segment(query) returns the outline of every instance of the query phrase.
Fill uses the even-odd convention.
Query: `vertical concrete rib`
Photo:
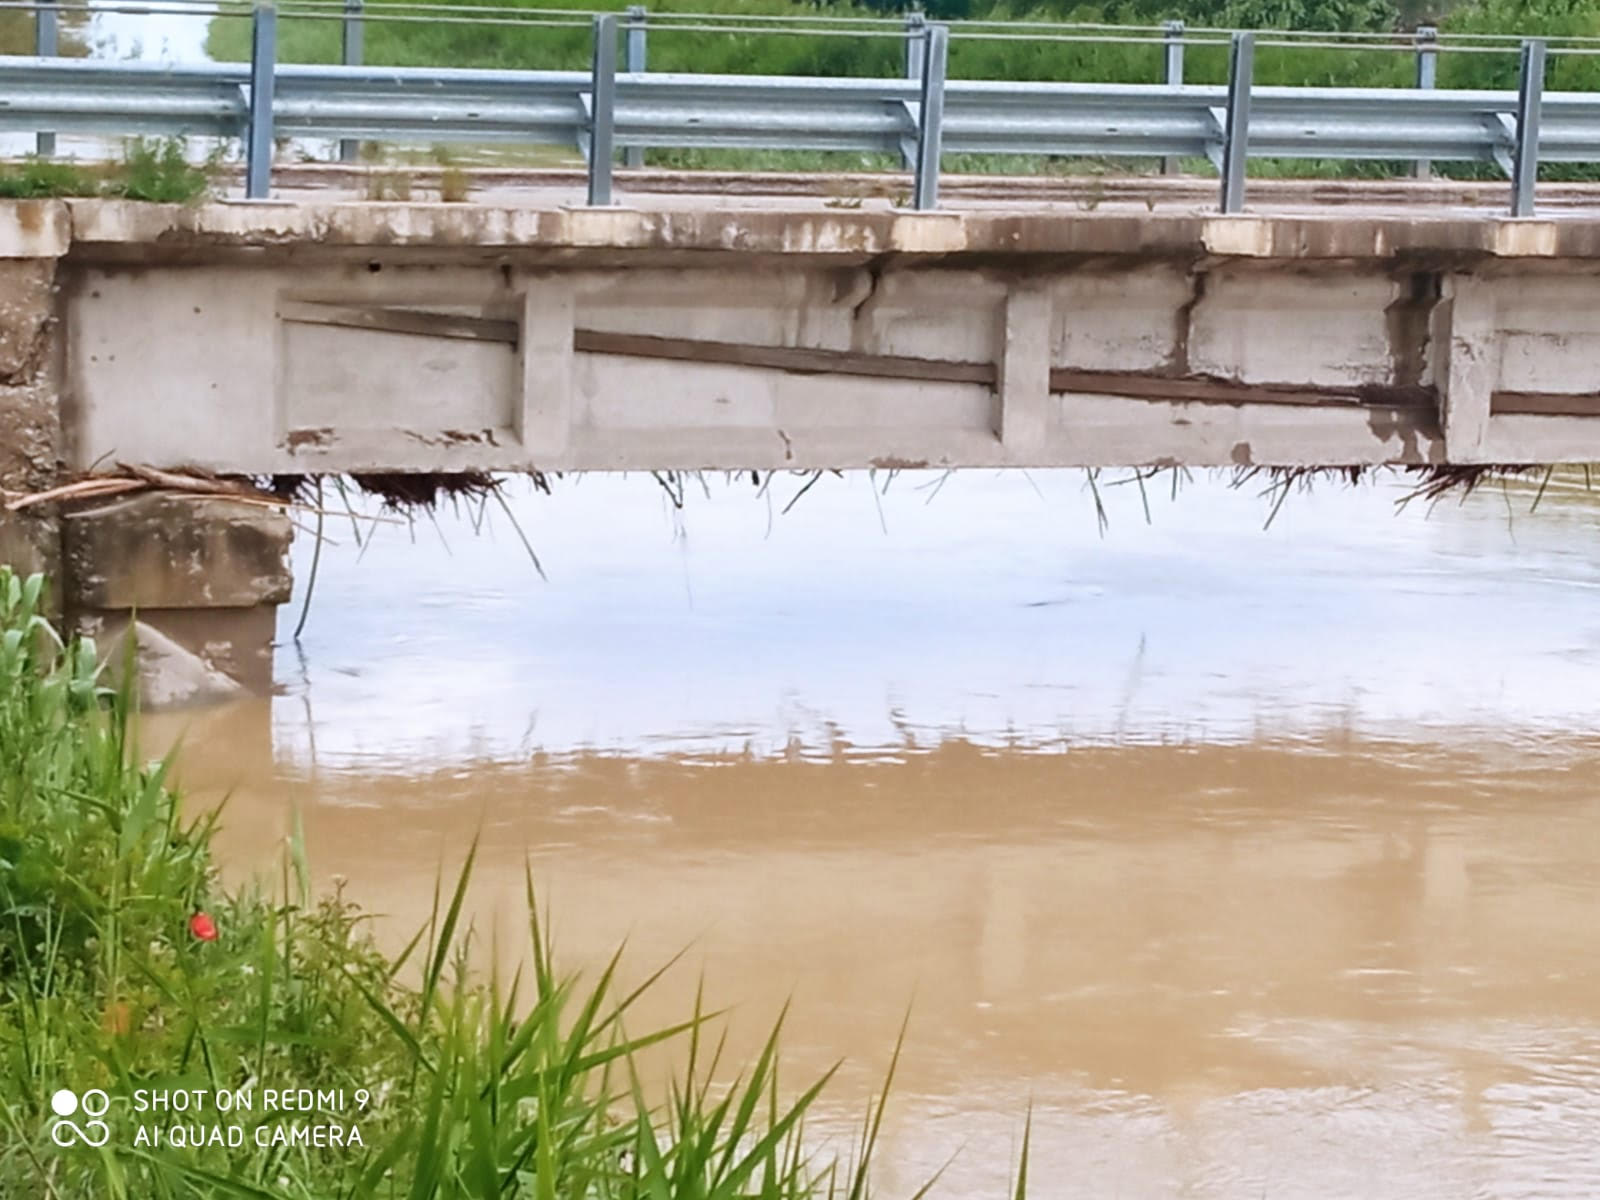
[[[1492,288],[1487,282],[1470,275],[1451,275],[1445,281],[1446,299],[1439,305],[1432,340],[1437,357],[1433,368],[1440,393],[1441,415],[1448,460],[1453,463],[1478,463],[1488,461],[1488,437],[1492,394],[1499,376],[1499,343],[1496,308]]]
[[[1026,280],[1017,283],[1007,295],[1003,309],[997,388],[998,414],[997,432],[1010,460],[1027,466],[1046,462],[1051,428],[1051,399],[1050,390],[1052,299],[1049,287],[1040,281]]]
[[[560,277],[531,278],[523,295],[523,308],[519,333],[520,402],[515,417],[515,430],[528,456],[528,465],[537,469],[552,456],[564,454],[570,440],[572,420],[573,358],[575,299],[571,283]]]

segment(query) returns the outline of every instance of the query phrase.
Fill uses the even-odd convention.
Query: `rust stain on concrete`
[[[872,466],[879,469],[902,470],[924,469],[930,465],[926,459],[911,459],[894,456],[880,456],[870,460]]]
[[[324,447],[332,444],[337,436],[331,427],[293,429],[286,435],[285,444],[291,453],[303,447]]]

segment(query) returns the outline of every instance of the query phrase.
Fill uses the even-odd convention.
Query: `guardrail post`
[[[246,195],[253,200],[269,196],[273,149],[273,113],[276,47],[276,10],[273,3],[257,3],[253,12],[250,100],[246,152]]]
[[[624,69],[629,73],[644,73],[647,69],[647,8],[642,5],[632,5],[626,11],[626,20],[624,46]],[[632,169],[644,166],[644,148],[635,146],[624,149],[624,165]]]
[[[612,180],[614,145],[614,122],[618,29],[618,19],[615,13],[596,15],[593,20],[593,52],[591,82],[591,109],[587,201],[590,206],[604,206],[612,203]]]
[[[1240,213],[1244,206],[1249,123],[1253,74],[1254,33],[1236,32],[1231,37],[1230,60],[1221,187],[1221,212],[1226,213]]]
[[[945,24],[932,24],[927,27],[920,98],[920,117],[917,142],[917,160],[915,168],[914,207],[918,210],[931,210],[936,208],[942,144],[942,125],[947,64],[949,30]]]
[[[927,20],[923,11],[909,11],[905,14],[904,67],[904,77],[909,80],[919,81],[923,78],[926,50]],[[915,170],[914,157],[902,148],[901,158],[903,169]]]
[[[1175,87],[1182,86],[1184,79],[1184,41],[1185,23],[1179,19],[1165,22],[1164,32],[1165,52],[1165,84]],[[1161,173],[1165,175],[1179,174],[1180,162],[1177,157],[1167,156],[1162,159]]]
[[[1546,57],[1546,42],[1542,39],[1527,39],[1522,42],[1515,146],[1513,161],[1513,189],[1511,215],[1515,217],[1532,216],[1534,209],[1534,200],[1538,169],[1538,146]]]
[[[55,57],[58,53],[58,10],[53,0],[40,0],[36,11],[35,54],[39,57]],[[40,131],[36,133],[36,154],[40,157],[53,156],[56,151],[56,138],[54,132]]]
[[[359,66],[363,64],[364,52],[363,0],[344,0],[344,15],[341,23],[342,61],[345,66]],[[358,160],[360,147],[357,139],[340,139],[339,156],[341,162],[350,163]]]
[[[1431,25],[1419,25],[1414,32],[1416,63],[1416,87],[1420,90],[1433,90],[1436,86],[1438,50],[1438,28]],[[1413,164],[1413,173],[1416,178],[1425,179],[1431,177],[1431,160],[1419,157]]]
[[[920,80],[923,75],[926,52],[926,39],[927,21],[925,12],[913,10],[905,13],[904,72],[905,79]]]

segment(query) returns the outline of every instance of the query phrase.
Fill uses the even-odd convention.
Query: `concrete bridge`
[[[638,172],[623,208],[572,208],[561,177],[481,184],[476,204],[346,201],[327,176],[281,200],[171,207],[102,200],[26,201],[0,206],[0,483],[15,496],[112,461],[253,475],[314,473],[1192,465],[1510,464],[1600,460],[1600,193],[1554,188],[1541,219],[1506,219],[1475,206],[1500,203],[1499,190],[1447,184],[1260,186],[1252,215],[1217,216],[1180,181],[952,187],[942,212],[904,212],[865,184],[831,183],[831,195],[758,196],[736,179],[716,198],[682,191],[683,178]],[[144,497],[71,512],[28,510],[0,523],[3,557],[58,572],[68,606],[108,620],[131,609],[248,611],[252,632],[212,636],[214,666],[260,679],[261,653],[234,650],[271,640],[271,606],[287,596],[286,525],[278,515]]]

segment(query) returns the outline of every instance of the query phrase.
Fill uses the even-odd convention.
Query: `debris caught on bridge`
[[[466,471],[462,472],[392,472],[354,473],[346,477],[356,491],[378,498],[385,510],[402,514],[434,510],[444,501],[480,502],[496,495],[501,487],[501,478],[487,472]],[[318,476],[303,474],[279,474],[271,477],[270,488],[274,494],[298,502],[307,502],[315,495]],[[537,488],[548,494],[550,489],[547,477],[540,471],[526,473]]]
[[[201,498],[219,498],[278,508],[293,508],[316,512],[319,475],[281,474],[256,478],[217,474],[197,468],[168,469],[118,462],[113,470],[96,469],[49,489],[28,493],[0,492],[0,503],[14,513],[48,503],[76,504],[151,491],[162,491]],[[434,510],[444,500],[483,501],[498,494],[502,478],[483,472],[453,473],[358,473],[338,478],[349,481],[355,491],[377,497],[384,511],[405,515]],[[528,476],[543,492],[550,492],[549,479],[541,472],[528,472]]]
[[[515,475],[482,472],[354,473],[349,475],[285,474],[257,477],[224,476],[194,468],[175,470],[118,462],[114,469],[89,472],[50,489],[23,494],[0,491],[0,504],[13,513],[49,503],[72,505],[150,491],[234,501],[369,521],[410,520],[420,513],[432,515],[442,503],[466,503],[479,511],[473,527],[481,527],[483,511],[491,500],[508,511],[502,485]],[[1309,490],[1318,483],[1335,482],[1354,486],[1396,473],[1412,484],[1395,502],[1399,508],[1419,500],[1430,505],[1453,495],[1463,498],[1487,482],[1537,478],[1541,481],[1535,507],[1557,468],[1547,464],[1437,464],[1398,466],[1360,464],[1348,466],[1248,466],[1232,471],[1232,487],[1263,483],[1262,496],[1271,503],[1266,523],[1269,528],[1291,492]],[[1174,498],[1190,469],[1165,462],[1157,466],[1133,468],[1130,477],[1109,483],[1138,483],[1143,493],[1145,484],[1171,472]],[[686,497],[684,481],[700,472],[667,471],[651,473],[681,509]],[[330,480],[347,502],[342,512],[323,511],[320,484]],[[377,498],[387,516],[356,512],[347,500],[352,491]],[[529,471],[519,473],[548,495],[555,475]],[[1107,523],[1097,484],[1104,470],[1090,471],[1090,485],[1097,497],[1096,510],[1104,532]],[[750,472],[751,480],[763,494],[776,472]],[[815,483],[823,472],[797,472],[812,476],[788,507]],[[517,532],[537,567],[539,560],[519,527]],[[1586,488],[1592,484],[1591,468],[1581,465]]]
[[[1501,482],[1540,474],[1542,482],[1534,503],[1535,508],[1556,468],[1552,464],[1431,464],[1405,466],[1373,465],[1290,467],[1250,466],[1235,470],[1231,483],[1236,489],[1265,478],[1266,484],[1261,494],[1271,500],[1271,509],[1263,527],[1269,529],[1291,491],[1308,492],[1317,482],[1338,481],[1352,486],[1373,480],[1381,474],[1399,472],[1412,481],[1412,486],[1396,500],[1396,508],[1403,508],[1417,500],[1433,504],[1453,494],[1463,499],[1484,483],[1498,478]]]
[[[202,498],[220,498],[271,507],[288,507],[291,501],[254,485],[249,481],[193,469],[174,471],[118,462],[114,471],[95,471],[53,488],[26,494],[4,493],[5,508],[15,512],[51,502],[69,504],[149,491],[165,491]]]

